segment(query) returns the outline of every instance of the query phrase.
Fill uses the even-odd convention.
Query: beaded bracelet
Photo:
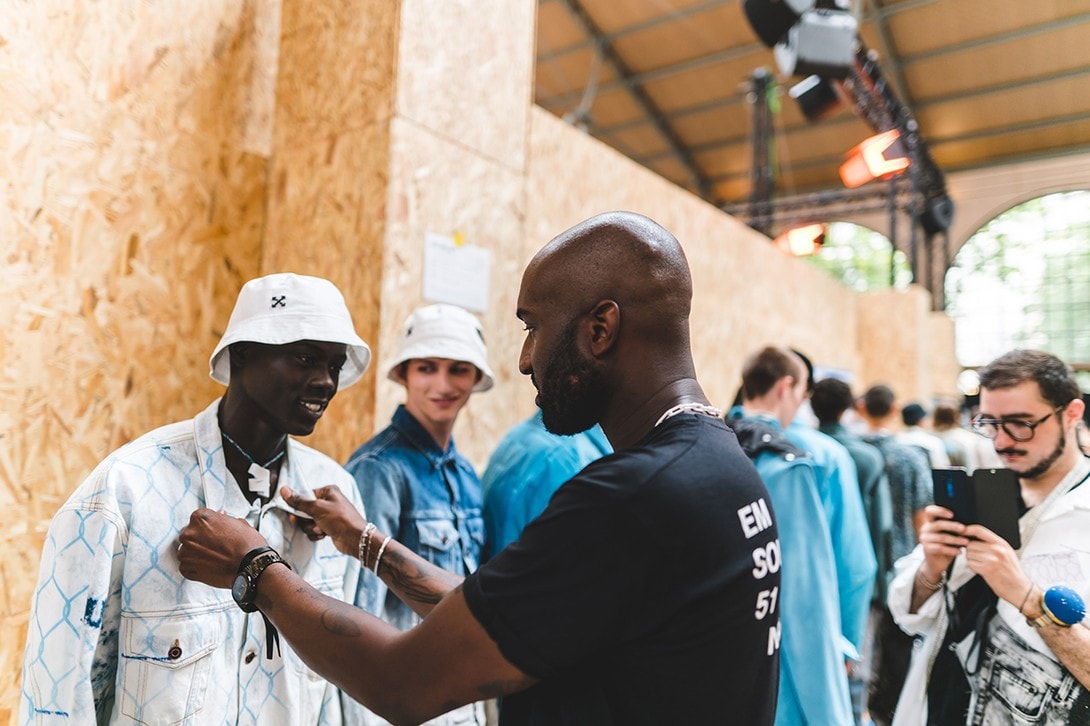
[[[380,563],[385,550],[392,538],[389,534],[383,541],[378,551],[374,565],[373,571],[377,576]]]
[[[367,566],[367,560],[370,548],[370,534],[377,528],[374,523],[368,522],[361,535],[358,547],[358,554],[361,564],[365,569]]]

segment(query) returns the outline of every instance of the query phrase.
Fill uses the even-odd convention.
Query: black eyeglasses
[[[990,439],[996,439],[1000,427],[1013,441],[1026,442],[1033,438],[1036,427],[1058,412],[1064,410],[1065,406],[1060,406],[1038,419],[1033,421],[1014,419],[1005,419],[985,418],[978,415],[971,422],[974,431]]]

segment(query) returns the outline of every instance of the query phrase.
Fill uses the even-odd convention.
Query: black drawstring
[[[273,646],[275,643],[277,655],[282,658],[280,646],[280,641],[278,631],[265,614],[259,611],[264,621],[266,630],[266,659],[272,660],[272,652]]]

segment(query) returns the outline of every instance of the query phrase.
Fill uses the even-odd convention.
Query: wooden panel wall
[[[387,419],[402,394],[383,377],[401,321],[421,301],[421,253],[426,232],[456,234],[493,252],[490,308],[483,317],[498,386],[473,400],[455,430],[459,445],[480,468],[502,433],[533,409],[532,388],[514,365],[523,336],[512,313],[524,262],[551,237],[595,212],[624,207],[656,218],[680,238],[694,271],[693,344],[702,381],[715,402],[730,402],[744,353],[769,341],[800,346],[818,363],[859,371],[872,371],[870,327],[889,323],[823,273],[774,251],[766,239],[530,104],[535,0],[483,4],[469,0],[163,0],[155,5],[124,0],[45,0],[0,5],[0,244],[6,285],[0,304],[0,500],[9,516],[0,545],[0,723],[15,709],[27,614],[44,531],[54,511],[95,464],[113,448],[152,427],[192,415],[221,390],[207,376],[207,360],[244,280],[283,269],[329,277],[341,288],[376,361],[367,379],[340,395],[310,443],[341,460]],[[908,341],[924,332],[908,316],[899,323],[907,376],[922,370]]]
[[[30,595],[37,577],[41,541],[51,516],[76,485],[108,451],[150,428],[194,414],[221,389],[207,377],[207,360],[243,281],[259,273],[266,167],[274,99],[268,81],[276,69],[279,7],[276,1],[173,0],[157,3],[67,1],[0,4],[0,252],[5,280],[0,309],[0,501],[8,518],[0,539],[0,724],[15,710]]]
[[[284,0],[275,115],[274,152],[270,161],[267,220],[262,251],[262,272],[290,271],[324,277],[334,282],[345,296],[358,332],[377,354],[387,217],[386,205],[400,7],[400,0]],[[354,386],[339,393],[308,443],[342,462],[374,429],[375,358],[364,378]]]

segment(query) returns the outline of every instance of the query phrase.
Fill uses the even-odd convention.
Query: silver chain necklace
[[[662,414],[655,424],[655,428],[670,418],[683,413],[690,413],[703,415],[719,419],[722,415],[722,410],[716,407],[694,402],[687,402],[675,405]]]

